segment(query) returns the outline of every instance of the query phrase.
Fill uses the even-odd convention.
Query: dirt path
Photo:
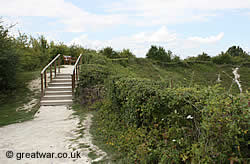
[[[0,129],[0,164],[10,164],[14,163],[29,164],[49,164],[74,163],[85,164],[100,160],[107,155],[96,146],[92,144],[92,137],[89,132],[92,121],[91,122],[92,115],[87,113],[85,121],[84,120],[81,124],[77,116],[73,115],[73,111],[69,107],[63,106],[41,106],[34,119],[26,122],[5,126]],[[92,152],[96,153],[97,157],[94,161],[87,156]],[[13,158],[6,158],[6,152],[10,157],[13,151]],[[84,131],[84,135],[81,137],[79,131]],[[58,158],[62,155],[66,156],[67,153],[67,158]],[[37,158],[42,155],[46,157]],[[76,158],[78,154],[81,158]],[[63,154],[57,154],[59,153],[65,153]],[[75,158],[68,158],[73,157]]]
[[[74,118],[72,115],[73,111],[69,109],[65,106],[50,106],[44,107],[44,106],[40,108],[40,112],[36,115],[34,120],[25,122],[24,123],[14,124],[0,128],[0,163],[4,163],[7,164],[12,163],[16,163],[18,158],[22,152],[27,153],[35,153],[38,151],[42,153],[48,152],[57,154],[58,153],[75,153],[79,152],[81,158],[77,159],[59,159],[61,158],[53,159],[44,159],[24,158],[19,160],[18,163],[54,163],[91,163],[92,161],[88,156],[89,152],[93,151],[101,157],[95,160],[103,159],[101,158],[106,155],[106,154],[99,149],[99,148],[92,144],[92,139],[91,135],[89,131],[91,124],[91,114],[87,114],[86,119],[81,126],[79,125],[79,121],[76,115]],[[9,160],[6,156],[6,151],[13,151],[14,157]],[[84,130],[84,137],[77,137],[80,135],[76,132],[80,130]],[[81,148],[78,146],[82,144],[86,145],[86,148]],[[84,126],[84,129],[80,128]]]

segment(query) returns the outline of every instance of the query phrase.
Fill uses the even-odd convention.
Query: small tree
[[[107,47],[103,49],[100,51],[101,54],[109,58],[119,58],[119,56],[117,52],[115,51],[110,47]]]
[[[226,52],[228,54],[233,57],[239,56],[242,57],[247,57],[248,55],[241,47],[237,46],[233,46],[229,48]]]
[[[207,53],[203,52],[203,53],[197,56],[197,60],[200,61],[210,61],[211,59],[211,58]]]
[[[120,57],[123,58],[128,58],[135,57],[135,55],[128,49],[123,49],[119,54]]]
[[[155,46],[151,46],[151,47],[148,52],[147,51],[146,57],[150,59],[162,61],[166,62],[170,62],[171,60],[172,55],[173,57],[173,53],[169,50],[166,52],[164,48],[159,46],[160,47]]]
[[[0,21],[0,93],[15,89],[16,85],[16,73],[18,60],[14,45],[13,39],[8,34],[8,28],[3,27],[3,26]]]
[[[212,61],[217,64],[231,64],[232,62],[232,57],[227,53],[221,52],[221,54],[219,54],[219,55],[212,58]]]

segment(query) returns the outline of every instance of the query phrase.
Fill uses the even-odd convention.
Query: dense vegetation
[[[17,74],[24,72],[36,71],[39,70],[46,65],[50,61],[58,54],[75,57],[79,56],[79,54],[87,52],[95,52],[92,50],[88,50],[76,45],[68,46],[62,43],[56,44],[52,41],[53,42],[48,42],[44,36],[40,36],[37,38],[32,37],[25,34],[19,33],[19,36],[15,37],[10,35],[9,30],[13,27],[4,27],[0,21],[0,103],[5,101],[9,95],[13,95],[11,94],[19,88],[24,86],[17,81]]]
[[[228,163],[230,158],[240,161],[248,158],[248,142],[249,134],[248,130],[249,118],[249,109],[248,104],[249,94],[247,90],[250,86],[248,73],[250,70],[249,66],[241,66],[240,71],[244,94],[238,95],[239,91],[236,85],[233,85],[233,89],[229,89],[232,83],[232,65],[217,65],[211,62],[207,63],[191,62],[179,62],[165,63],[158,60],[132,58],[128,59],[124,58],[119,60],[107,58],[105,54],[85,54],[85,62],[82,68],[78,90],[78,101],[83,105],[93,110],[97,110],[94,127],[96,139],[115,149],[122,154],[122,158],[127,162],[150,163]],[[218,72],[221,73],[222,82],[216,82]]]
[[[74,45],[69,47],[62,43],[49,42],[42,36],[35,38],[20,33],[16,38],[9,35],[7,27],[0,26],[0,104],[6,107],[0,111],[5,122],[0,122],[0,127],[14,121],[5,119],[15,115],[19,121],[28,116],[26,112],[16,114],[15,108],[21,104],[14,104],[13,110],[6,110],[13,102],[29,95],[25,86],[32,73],[27,72],[38,70],[59,53],[64,55],[77,56],[82,52],[84,56],[84,63],[81,68],[80,81],[78,86],[76,98],[79,103],[97,112],[94,118],[95,138],[123,154],[121,158],[125,158],[126,162],[141,163],[226,163],[231,159],[241,162],[249,158],[248,148],[249,144],[249,108],[248,104],[249,98],[250,79],[249,75],[250,69],[250,57],[242,48],[233,46],[215,57],[211,57],[205,53],[182,60],[177,56],[161,47],[153,46],[149,49],[145,59],[136,57],[127,49],[118,52],[109,47],[99,51],[90,50]],[[232,68],[238,67],[243,91],[240,95],[239,90],[233,80]],[[18,98],[12,97],[14,92]],[[219,74],[221,79],[218,81]],[[25,75],[29,75],[26,79]]]

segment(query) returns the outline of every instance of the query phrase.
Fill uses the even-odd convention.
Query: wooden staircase
[[[45,93],[44,95],[41,99],[41,103],[40,104],[45,106],[46,105],[71,105],[72,103],[72,81],[71,74],[60,74],[60,73],[47,85],[49,86],[45,89]]]
[[[82,62],[82,54],[79,56],[74,66],[68,65],[64,65],[65,68],[60,69],[60,54],[59,54],[46,66],[45,66],[41,73],[41,98],[40,105],[45,106],[52,106],[67,105],[71,105],[73,102],[73,97],[76,85],[79,75],[80,65]],[[47,71],[49,71],[49,77],[47,77]],[[51,70],[54,69],[54,71]]]

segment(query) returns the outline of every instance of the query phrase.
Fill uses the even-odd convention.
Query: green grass
[[[89,148],[91,146],[84,143],[80,143],[79,146],[79,148]]]
[[[89,113],[93,114],[92,125],[90,131],[91,135],[92,133],[93,140],[93,144],[97,145],[97,146],[108,154],[108,158],[106,158],[98,162],[93,162],[96,163],[127,163],[124,161],[127,161],[124,155],[118,152],[117,151],[116,149],[111,146],[106,144],[104,140],[105,140],[98,132],[97,120],[96,119],[97,111],[92,108],[89,106],[83,106],[79,104],[76,102],[75,101],[71,108],[75,111],[74,114],[75,115],[79,116],[80,122],[81,125],[83,120],[84,122],[87,113]],[[91,152],[87,155],[92,159],[96,159],[98,156],[91,150],[90,149]],[[83,144],[84,143],[80,144],[79,143],[79,148],[84,148],[82,149],[89,148],[89,145]],[[80,130],[82,131],[78,131],[81,135],[79,136],[83,137],[84,133],[84,130]]]
[[[93,160],[97,159],[99,156],[94,152],[96,151],[91,151],[88,153],[88,157],[92,159]]]
[[[231,86],[234,76],[232,73],[232,68],[236,68],[231,65],[218,65],[210,63],[204,64],[195,63],[184,66],[180,65],[181,66],[175,65],[169,65],[163,66],[156,63],[147,59],[136,59],[135,61],[131,62],[125,67],[121,66],[122,65],[111,63],[113,65],[109,66],[114,75],[118,75],[127,77],[129,76],[131,77],[152,79],[153,80],[172,81],[174,86],[184,85],[185,86],[191,86],[195,84],[205,86],[209,86],[217,84],[218,73],[219,75],[220,73],[222,82],[220,83],[228,92]],[[239,70],[241,84],[244,93],[246,90],[250,90],[250,75],[249,77],[250,67],[245,66],[241,66]],[[234,83],[230,91],[232,93],[239,93],[239,90],[236,84]]]
[[[111,145],[107,144],[106,141],[107,141],[105,137],[101,135],[98,131],[98,128],[102,128],[98,126],[98,122],[97,118],[98,112],[93,112],[94,117],[93,117],[92,121],[92,125],[90,131],[91,135],[92,133],[93,141],[92,139],[93,144],[98,146],[101,149],[106,152],[108,156],[107,158],[102,160],[96,163],[103,163],[122,164],[131,163],[128,161],[130,161],[125,154],[118,152],[116,148],[115,148]]]
[[[25,121],[32,119],[34,115],[39,108],[39,104],[35,105],[29,112],[25,111],[16,111],[17,108],[20,107],[34,98],[38,98],[40,96],[30,91],[27,87],[28,82],[38,77],[40,71],[35,71],[33,72],[22,72],[17,75],[17,89],[12,93],[6,96],[1,100],[0,109],[0,127],[3,126],[15,123],[17,123]]]
[[[202,63],[204,64],[195,63],[179,65],[170,65],[172,64],[161,65],[156,62],[146,59],[138,58],[133,61],[128,61],[128,63],[119,64],[118,62],[106,63],[112,75],[117,76],[141,78],[145,78],[153,80],[172,81],[174,86],[175,87],[182,86],[186,86],[191,87],[194,85],[209,86],[217,84],[218,73],[220,73],[222,82],[221,81],[221,86],[225,88],[228,92],[233,81],[232,80],[233,76],[232,71],[233,65],[218,65],[210,63]],[[76,112],[80,117],[84,118],[86,112],[91,112],[94,116],[92,120],[92,125],[90,131],[93,137],[93,144],[97,145],[100,148],[108,154],[108,158],[105,159],[97,163],[128,163],[129,159],[126,155],[121,153],[115,148],[111,145],[107,144],[107,140],[98,130],[100,128],[100,122],[97,111],[89,110],[91,105],[82,107],[80,105],[76,105],[77,108]],[[242,66],[239,70],[240,78],[242,82],[243,91],[250,90],[250,75],[249,77],[250,67]],[[240,93],[238,88],[235,83],[230,90],[231,93]]]

